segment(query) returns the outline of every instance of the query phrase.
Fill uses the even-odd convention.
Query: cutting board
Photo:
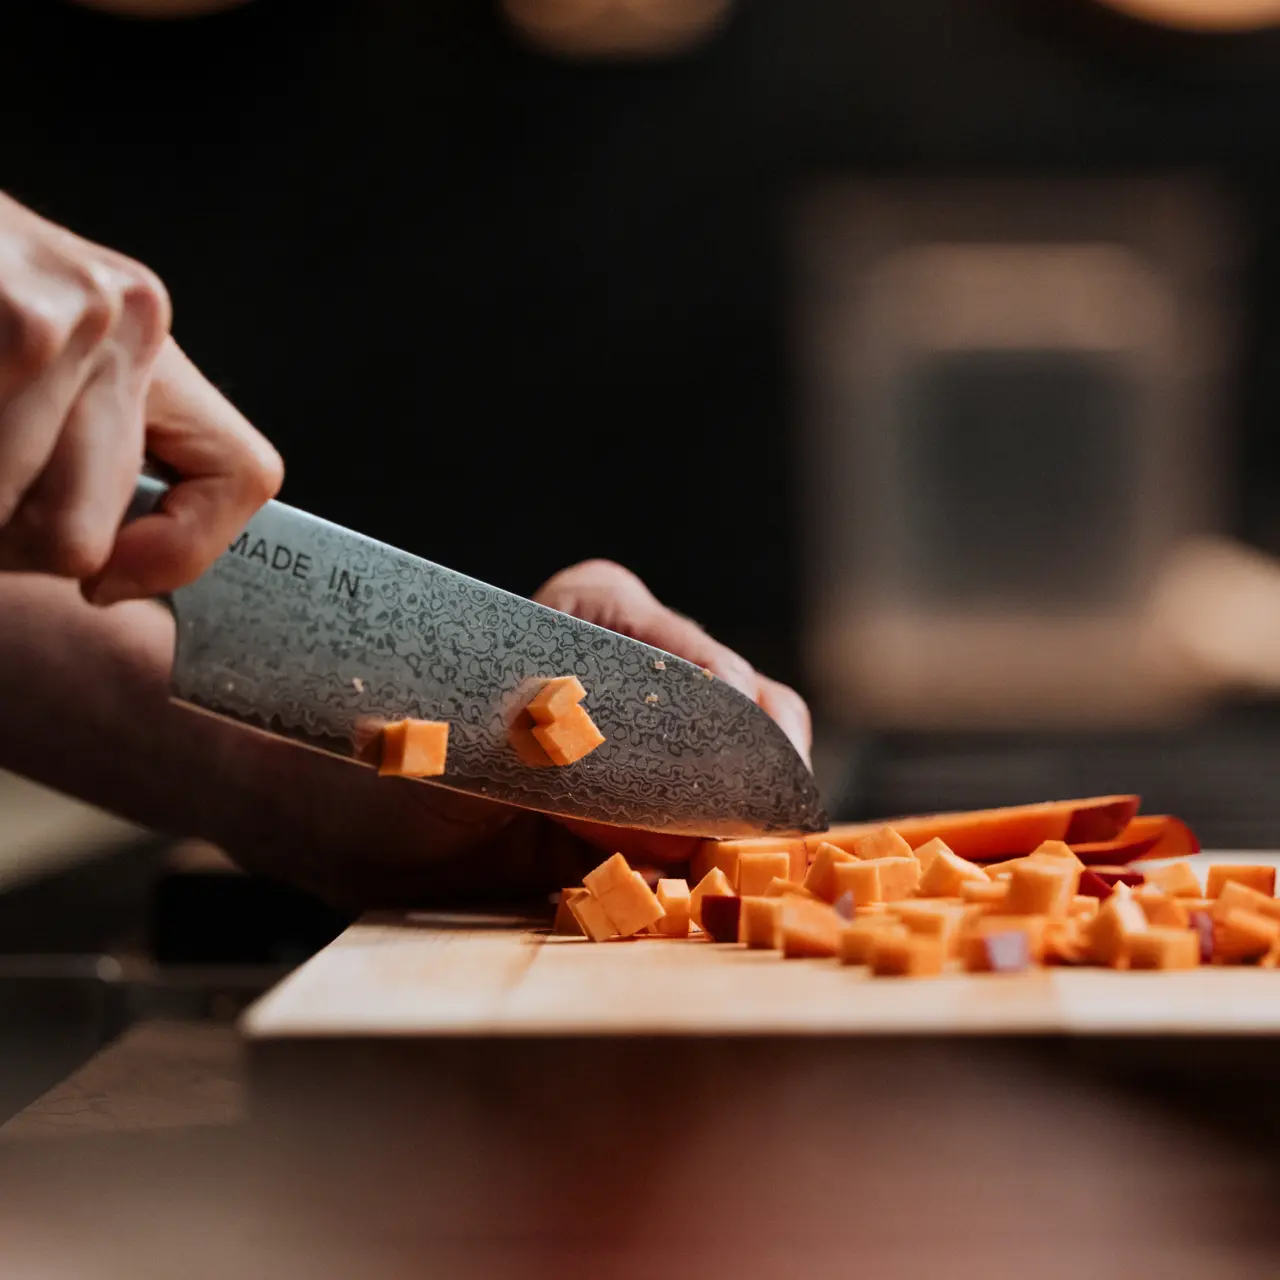
[[[727,1036],[1070,1034],[1267,1034],[1280,1032],[1280,971],[1211,967],[1184,973],[1120,973],[1097,969],[1047,969],[1011,976],[954,974],[932,979],[883,979],[830,960],[783,961],[777,954],[712,943],[648,937],[599,943],[549,935],[545,923],[500,917],[455,916],[412,912],[366,917],[249,1010],[242,1028],[252,1042],[324,1038]],[[1274,861],[1274,855],[1203,855],[1195,861]]]

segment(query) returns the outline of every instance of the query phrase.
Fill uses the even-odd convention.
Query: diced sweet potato
[[[633,870],[621,853],[615,853],[584,876],[583,881],[584,887],[599,899],[610,890],[629,887]]]
[[[1271,897],[1275,896],[1276,867],[1248,864],[1215,864],[1208,867],[1207,872],[1205,897],[1215,898],[1219,896],[1225,884],[1233,882],[1245,885]]]
[[[549,724],[535,726],[532,731],[533,736],[555,765],[566,766],[583,758],[605,742],[605,738],[582,706],[574,706]]]
[[[751,896],[742,898],[739,921],[739,941],[751,949],[773,949],[777,944],[778,923],[781,909],[781,899],[776,897]]]
[[[621,936],[630,936],[642,932],[663,918],[664,910],[654,893],[639,873],[632,870],[627,881],[602,893],[592,893],[601,903]]]
[[[989,880],[984,882],[970,881],[960,884],[959,891],[962,900],[992,909],[1000,909],[1007,898],[1008,890],[1008,881],[997,881]]]
[[[763,896],[772,897],[780,897],[794,895],[820,900],[800,883],[792,880],[775,877],[764,890]]]
[[[785,878],[789,876],[791,862],[789,853],[784,850],[775,852],[755,852],[743,851],[738,858],[737,890],[741,896],[760,896],[774,878]]]
[[[1059,858],[1078,866],[1084,865],[1068,844],[1059,840],[1046,840],[1033,850],[1031,856]]]
[[[872,942],[869,962],[872,973],[877,976],[929,976],[941,974],[945,960],[945,947],[941,939],[908,933],[905,937],[883,930]]]
[[[802,882],[808,863],[808,855],[803,838],[750,837],[730,840],[702,840],[696,849],[690,864],[690,875],[694,882],[701,879],[715,866],[720,866],[737,892],[741,888],[738,882],[738,862],[743,853],[760,852],[775,853],[783,850],[789,854],[790,864],[784,878]]]
[[[587,895],[589,891],[583,887],[570,887],[562,889],[553,926],[553,933],[560,935],[580,936],[584,931],[570,910],[570,902],[577,898]]]
[[[582,702],[586,695],[586,690],[576,676],[567,676],[547,680],[527,705],[527,709],[537,724],[551,723],[573,707]]]
[[[1163,867],[1153,868],[1146,871],[1147,882],[1170,896],[1186,898],[1199,898],[1202,892],[1199,881],[1190,864],[1185,861],[1178,861]]]
[[[831,869],[832,890],[836,901],[845,893],[851,893],[854,906],[883,901],[880,866],[875,862],[852,861],[837,863]]]
[[[881,826],[854,840],[849,850],[858,858],[866,860],[893,857],[915,857],[910,845],[892,826]]]
[[[689,933],[691,893],[686,880],[678,878],[660,878],[657,883],[655,895],[665,914],[653,926],[653,932],[670,937],[687,937]]]
[[[1200,951],[1197,933],[1187,928],[1153,927],[1129,939],[1129,965],[1131,969],[1185,970],[1197,967],[1200,962]]]
[[[942,839],[935,837],[914,850],[914,855],[921,864],[922,878],[926,875],[932,862],[941,852],[952,852]]]
[[[1100,906],[1100,899],[1091,896],[1078,894],[1073,897],[1068,910],[1068,917],[1090,919],[1095,915]]]
[[[893,902],[908,898],[917,888],[920,878],[920,863],[913,857],[901,857],[894,856],[866,860],[867,864],[879,868],[881,891],[885,902]]]
[[[941,897],[959,894],[961,886],[967,882],[990,883],[990,877],[984,869],[943,848],[931,857],[919,880],[918,892],[921,897]]]
[[[439,776],[445,773],[449,730],[448,722],[407,719],[386,725],[381,732],[381,755],[378,771],[380,775],[420,778]]]
[[[1041,915],[1057,917],[1067,916],[1079,878],[1080,868],[1056,859],[1049,861],[1031,861],[1013,871],[1004,908],[1011,914]]]
[[[614,936],[618,932],[603,904],[591,894],[588,893],[569,902],[569,909],[587,937],[594,942],[601,942]]]
[[[842,923],[832,908],[824,903],[793,896],[780,898],[779,923],[778,930],[782,952],[785,958],[828,957],[837,955],[839,931]]]
[[[831,902],[837,897],[831,869],[837,864],[854,860],[854,855],[829,844],[823,843],[818,845],[804,880],[804,887],[824,901]]]
[[[1280,922],[1244,908],[1234,908],[1225,913],[1225,917],[1213,919],[1213,964],[1234,964],[1260,959],[1280,940]]]
[[[1088,931],[1092,921],[1078,917],[1069,917],[1065,919],[1055,919],[1047,922],[1044,930],[1042,963],[1046,965],[1082,965],[1089,960],[1091,953]]]
[[[866,917],[881,917],[897,919],[896,909],[892,908],[887,904],[882,902],[855,906],[854,911],[854,919]]]
[[[938,939],[946,949],[950,950],[964,920],[967,910],[964,906],[941,905],[928,899],[901,903],[897,910],[898,918],[911,933]]]
[[[1207,908],[1215,919],[1222,918],[1232,909],[1242,908],[1272,919],[1280,920],[1280,900],[1238,881],[1227,881],[1216,898],[1207,900]]]
[[[1140,905],[1134,901],[1127,889],[1118,889],[1101,906],[1096,916],[1089,924],[1088,935],[1091,952],[1098,963],[1115,967],[1123,967],[1128,964],[1129,944],[1136,934],[1146,932],[1148,928],[1147,919]]]
[[[705,894],[701,901],[702,927],[714,942],[729,943],[738,942],[742,899],[736,895]]]
[[[841,963],[855,965],[868,964],[874,940],[886,933],[890,936],[907,937],[909,933],[905,926],[892,919],[883,916],[859,918],[840,927],[838,938],[838,953]]]
[[[1165,927],[1185,930],[1189,928],[1189,915],[1185,907],[1179,900],[1145,886],[1132,893],[1133,899],[1138,902],[1152,927]]]
[[[1031,961],[1038,961],[1043,953],[1046,919],[1039,916],[986,915],[972,922],[957,938],[959,954],[966,970],[975,972],[990,971],[990,961],[984,941],[989,937],[1013,933],[1025,936],[1027,953]]]
[[[695,924],[702,928],[701,902],[706,894],[724,895],[732,895],[734,890],[724,872],[719,867],[715,867],[702,878],[691,892],[690,901],[690,919]]]

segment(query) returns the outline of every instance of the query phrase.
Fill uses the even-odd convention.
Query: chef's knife
[[[446,773],[432,783],[555,815],[665,832],[712,836],[821,831],[827,826],[813,777],[779,727],[744,694],[674,655],[541,606],[275,501],[268,503],[202,578],[168,597],[178,628],[171,694],[182,702],[325,752],[367,763],[379,725],[406,717],[447,721],[450,726]],[[587,688],[585,707],[607,740],[594,752],[566,768],[529,762],[512,742],[526,704],[546,678],[573,674]],[[164,483],[145,475],[139,482],[129,519],[154,511],[166,492]]]

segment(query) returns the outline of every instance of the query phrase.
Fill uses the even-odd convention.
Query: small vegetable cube
[[[1084,865],[1080,859],[1065,842],[1058,840],[1046,840],[1034,850],[1030,856],[1062,859],[1078,866]]]
[[[1234,964],[1259,959],[1280,940],[1280,923],[1244,908],[1236,908],[1227,912],[1224,917],[1214,919],[1213,950],[1213,964]]]
[[[750,896],[742,898],[739,921],[739,941],[751,949],[773,949],[777,944],[778,923],[782,899],[774,897]]]
[[[859,859],[878,859],[890,857],[914,857],[911,847],[898,833],[894,828],[886,825],[854,840],[852,851]]]
[[[1095,917],[1089,924],[1088,937],[1091,950],[1097,962],[1114,967],[1124,967],[1128,961],[1129,944],[1135,935],[1147,931],[1148,925],[1145,913],[1127,890],[1118,888],[1103,904]]]
[[[827,904],[795,896],[781,898],[778,929],[783,953],[785,958],[828,957],[837,955],[839,932],[843,922]]]
[[[773,852],[743,852],[739,854],[738,863],[737,890],[741,896],[756,896],[762,894],[773,878],[785,878],[789,875],[791,861],[789,853],[784,850]]]
[[[906,927],[887,917],[867,917],[856,919],[840,928],[838,938],[838,954],[842,964],[865,964],[869,962],[872,948],[876,938],[886,935],[901,937],[910,936]]]
[[[831,902],[837,897],[831,872],[834,865],[855,860],[853,855],[828,843],[822,843],[816,849],[813,860],[804,879],[804,887],[824,901]]]
[[[705,894],[702,899],[701,905],[702,926],[714,942],[733,943],[738,942],[742,899],[736,895]]]
[[[775,877],[764,890],[763,896],[770,897],[779,897],[791,895],[803,896],[818,900],[814,894],[800,883],[792,880]]]
[[[617,930],[602,903],[589,893],[569,901],[569,909],[587,937],[594,942],[601,942],[615,935]]]
[[[583,707],[574,705],[550,723],[535,725],[532,730],[532,735],[555,765],[564,766],[574,763],[592,752],[606,740]]]
[[[678,878],[660,878],[657,883],[656,897],[665,914],[652,927],[655,933],[672,937],[688,937],[690,921],[690,890],[686,880]]]
[[[1100,906],[1099,899],[1087,895],[1077,894],[1072,899],[1068,909],[1068,915],[1073,918],[1092,918],[1097,912]]]
[[[871,972],[878,976],[931,976],[942,973],[945,957],[944,945],[939,939],[917,935],[899,936],[881,932],[872,943],[870,959]]]
[[[1043,938],[1043,949],[1042,962],[1047,965],[1075,965],[1085,963],[1091,956],[1091,945],[1089,939],[1090,920],[1080,917],[1069,917],[1065,919],[1055,918],[1046,922]]]
[[[1270,897],[1275,896],[1276,867],[1247,864],[1215,864],[1208,867],[1206,883],[1206,896],[1212,898],[1219,896],[1225,884],[1233,882],[1242,884]]]
[[[381,757],[377,773],[383,776],[400,776],[417,778],[439,776],[445,773],[449,728],[448,722],[406,719],[386,725],[381,732]]]
[[[866,864],[879,868],[881,892],[885,901],[890,902],[906,899],[918,886],[920,878],[920,863],[913,857],[895,857],[868,859]]]
[[[1182,902],[1165,894],[1150,888],[1144,887],[1132,893],[1133,900],[1138,902],[1147,918],[1149,924],[1154,927],[1166,927],[1186,930],[1189,926],[1189,914]]]
[[[1198,967],[1200,960],[1199,938],[1196,932],[1188,928],[1154,927],[1132,937],[1129,942],[1129,966],[1133,969],[1183,970]]]
[[[949,847],[941,838],[935,837],[914,850],[914,855],[921,864],[922,878],[926,876],[933,861],[940,853],[952,853]]]
[[[559,935],[582,936],[583,930],[570,910],[570,902],[577,898],[588,895],[589,891],[583,887],[564,888],[561,892],[552,932]]]
[[[874,861],[866,862],[854,860],[849,862],[835,864],[830,872],[835,899],[846,893],[852,893],[854,906],[883,901],[880,866]]]
[[[933,856],[920,878],[918,892],[921,897],[940,897],[958,894],[961,885],[967,882],[990,882],[990,878],[983,868],[958,856],[949,850],[944,849]]]
[[[1046,922],[1044,917],[1026,917],[986,915],[975,920],[958,938],[958,950],[964,967],[971,972],[989,972],[991,965],[986,943],[987,938],[1015,933],[1024,936],[1027,955],[1031,961],[1038,961],[1043,953]]]
[[[527,705],[527,710],[538,724],[549,724],[581,702],[586,696],[586,690],[575,675],[548,679]]]
[[[701,905],[703,897],[708,894],[723,895],[733,895],[733,888],[725,874],[719,867],[714,867],[698,883],[691,893],[690,900],[690,920],[700,927],[702,926]]]
[[[1200,882],[1190,864],[1185,861],[1178,861],[1163,867],[1153,869],[1147,872],[1147,882],[1171,897],[1197,898],[1201,896]]]
[[[1012,872],[1005,908],[1009,914],[1043,915],[1060,917],[1067,915],[1079,878],[1079,868],[1065,863],[1059,867],[1055,858],[1052,866],[1049,861],[1030,861]]]
[[[1008,893],[1008,881],[988,881],[966,881],[959,886],[959,893],[962,900],[974,904],[979,904],[992,909],[1001,909]]]
[[[598,898],[611,890],[628,887],[631,880],[632,870],[622,853],[616,853],[584,876],[583,881],[585,888]]]
[[[1280,920],[1280,900],[1270,896],[1237,881],[1229,881],[1223,885],[1218,898],[1209,900],[1209,911],[1215,919],[1224,917],[1227,912],[1233,909],[1242,908],[1252,911],[1269,918]]]
[[[642,932],[664,917],[664,909],[653,892],[640,874],[632,870],[627,882],[594,895],[601,902],[620,935],[629,936]]]

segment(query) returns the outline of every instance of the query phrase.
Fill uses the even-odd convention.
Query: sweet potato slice
[[[380,775],[419,778],[439,776],[445,772],[449,730],[448,722],[407,719],[386,725],[381,732],[381,757],[378,769]]]
[[[1069,844],[1115,840],[1137,813],[1139,797],[1131,795],[1117,795],[993,809],[891,819],[886,822],[839,825],[813,839],[847,849],[879,827],[890,826],[915,849],[935,838],[942,839],[955,854],[973,861],[1002,859],[1031,852],[1047,840],[1059,840]]]
[[[750,949],[773,949],[777,944],[778,921],[781,908],[781,899],[777,897],[751,896],[742,898],[739,919],[739,940]]]

